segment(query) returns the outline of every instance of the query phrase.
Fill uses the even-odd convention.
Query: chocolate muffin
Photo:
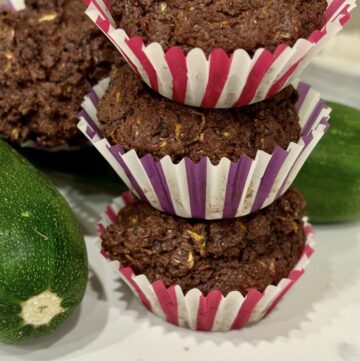
[[[162,280],[168,286],[177,284],[186,292],[193,288],[197,288],[206,294],[213,290],[219,290],[225,295],[232,291],[239,291],[244,295],[252,288],[263,292],[268,285],[276,285],[282,278],[287,277],[298,261],[306,243],[306,237],[303,227],[304,199],[297,191],[291,190],[268,207],[248,216],[231,220],[205,221],[179,218],[162,213],[141,202],[134,203],[123,208],[119,213],[115,223],[109,226],[102,237],[102,246],[112,260],[118,260],[123,266],[132,268],[137,275],[145,274],[151,282]]]
[[[159,42],[165,50],[173,46],[179,46],[186,52],[197,46],[209,54],[213,48],[223,48],[226,52],[230,53],[239,48],[247,50],[252,55],[258,48],[266,48],[272,52],[281,43],[291,46],[300,38],[308,38],[313,31],[320,28],[327,5],[327,0],[213,0],[172,0],[168,1],[152,0],[112,0],[110,4],[111,11],[118,27],[124,29],[130,37],[140,35],[147,44],[151,42]]]
[[[136,75],[128,65],[124,64],[114,68],[111,75],[111,83],[106,93],[98,105],[98,118],[100,122],[102,131],[112,144],[120,144],[125,151],[135,149],[140,156],[150,153],[158,160],[168,154],[175,163],[187,156],[195,162],[206,156],[216,165],[223,156],[237,162],[242,155],[254,158],[258,149],[271,153],[277,145],[286,149],[290,142],[298,142],[300,135],[300,128],[298,115],[295,106],[297,98],[297,93],[292,86],[286,88],[272,99],[237,109],[224,110],[191,108],[171,101],[162,97],[147,87]]]
[[[67,143],[72,144],[81,138],[77,126],[77,114],[80,110],[84,95],[100,80],[107,76],[117,53],[113,47],[87,16],[83,13],[86,7],[81,0],[28,0],[26,9],[18,12],[0,12],[0,135],[16,142],[34,141],[41,147],[50,148]]]

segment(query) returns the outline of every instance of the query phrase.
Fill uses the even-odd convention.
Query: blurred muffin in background
[[[17,143],[32,141],[41,148],[52,148],[67,144],[77,144],[80,137],[77,127],[77,115],[84,96],[98,81],[107,76],[111,65],[116,56],[116,52],[106,38],[84,14],[85,6],[81,0],[27,0],[27,9],[16,12],[0,11],[0,136]]]

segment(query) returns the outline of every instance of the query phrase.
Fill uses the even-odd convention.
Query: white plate
[[[319,360],[360,360],[360,342],[359,338],[360,324],[360,223],[340,226],[317,227],[317,244],[316,253],[304,276],[274,312],[266,319],[253,327],[228,333],[198,333],[173,326],[163,322],[148,312],[133,296],[127,287],[121,283],[106,262],[99,254],[94,244],[95,237],[87,237],[90,262],[90,280],[86,296],[81,306],[63,326],[50,336],[39,339],[28,345],[14,346],[2,345],[0,351],[0,361],[26,360],[37,361],[64,360],[69,361],[110,361],[114,360],[135,361],[177,361],[204,360],[210,361],[227,360],[262,360],[266,359],[290,361]],[[106,203],[111,197],[103,195],[100,202],[94,198],[84,204],[76,191],[67,189],[66,192],[83,211],[80,217],[87,228],[92,222],[91,217],[97,217],[97,204]]]
[[[69,320],[53,334],[26,345],[16,346],[0,345],[0,361],[49,361],[53,360],[76,361],[110,361],[114,360],[131,361],[197,361],[242,360],[313,361],[360,360],[360,223],[344,225],[316,227],[317,241],[316,253],[304,276],[280,305],[267,319],[250,328],[223,334],[197,333],[169,325],[147,312],[135,299],[125,285],[121,284],[96,249],[93,236],[87,236],[90,262],[90,277],[88,290],[81,306]],[[360,105],[360,78],[355,79],[355,74],[338,74],[337,70],[321,65],[321,60],[310,66],[303,78],[312,83],[329,98],[355,105]],[[108,194],[86,194],[70,185],[59,185],[70,201],[88,234],[94,234],[96,222],[103,208],[112,199]]]

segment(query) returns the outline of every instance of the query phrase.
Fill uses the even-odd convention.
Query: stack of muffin
[[[272,309],[301,274],[312,252],[311,228],[304,220],[304,199],[297,191],[288,189],[304,162],[327,129],[329,110],[316,92],[298,81],[288,85],[298,65],[320,45],[313,39],[328,36],[327,21],[343,23],[344,8],[336,8],[325,0],[273,1],[213,1],[197,0],[145,1],[113,0],[109,3],[94,0],[89,2],[88,13],[116,45],[130,65],[120,60],[114,66],[109,79],[102,81],[84,101],[79,127],[109,162],[136,197],[129,193],[124,194],[110,205],[99,228],[103,255],[108,258],[146,307],[169,322],[194,329],[210,331],[236,329],[262,318]]]

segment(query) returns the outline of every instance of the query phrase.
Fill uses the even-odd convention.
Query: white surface
[[[322,67],[326,70],[340,72],[350,76],[360,76],[360,33],[351,33],[343,32],[338,35],[317,58],[314,59],[313,64]]]
[[[347,104],[354,107],[360,108],[360,33],[349,33],[343,32],[338,35],[328,46],[309,66],[301,76],[302,80],[312,85],[317,90],[321,92],[322,96],[326,99]]]
[[[87,237],[90,262],[90,280],[85,299],[81,306],[69,320],[51,336],[39,339],[28,345],[15,346],[1,345],[0,354],[0,361],[30,360],[35,361],[62,360],[73,361],[110,361],[115,360],[138,361],[175,361],[206,360],[210,361],[244,359],[248,361],[265,359],[290,361],[319,360],[360,360],[360,342],[359,338],[360,324],[360,223],[333,227],[317,227],[317,238],[318,242],[316,252],[304,276],[280,305],[268,318],[250,328],[228,333],[198,333],[169,325],[149,313],[135,299],[128,288],[117,280],[116,276],[94,246],[94,237]]]
[[[14,346],[0,345],[0,361],[17,361],[21,360],[38,361],[62,360],[67,361],[199,361],[240,360],[315,361],[319,360],[334,361],[340,360],[355,361],[360,359],[360,223],[337,226],[316,227],[317,235],[316,253],[304,276],[274,312],[265,320],[250,328],[223,334],[197,333],[169,325],[149,313],[135,299],[125,285],[121,284],[111,269],[98,253],[94,243],[95,237],[86,237],[88,245],[90,262],[90,277],[88,290],[81,306],[70,319],[51,336],[42,338],[28,345]],[[354,105],[360,105],[360,80],[348,75],[338,76],[330,69],[323,70],[322,66],[316,63],[307,70],[304,78],[309,81],[328,98]],[[87,233],[94,234],[95,224],[103,208],[110,200],[110,196],[98,194],[83,195],[73,188],[61,186],[69,198]]]

